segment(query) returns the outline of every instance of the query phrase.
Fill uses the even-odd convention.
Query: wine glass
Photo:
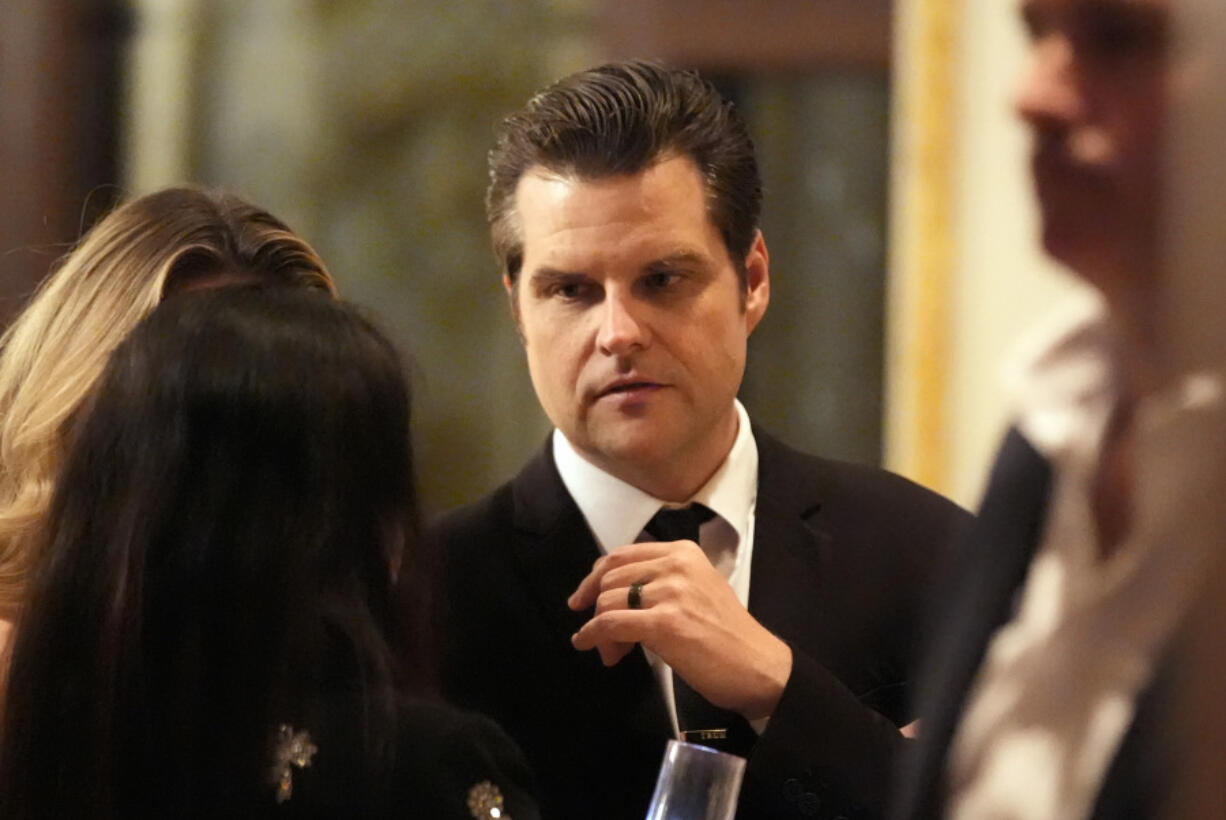
[[[714,750],[704,746],[671,740],[668,744],[646,820],[732,820],[736,810],[738,794],[746,763],[744,758]]]

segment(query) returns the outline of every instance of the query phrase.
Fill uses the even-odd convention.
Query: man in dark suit
[[[1181,372],[1164,356],[1158,314],[1162,294],[1160,225],[1161,135],[1168,90],[1167,39],[1172,0],[1021,0],[1020,9],[1031,39],[1030,61],[1015,108],[1033,133],[1033,179],[1041,211],[1043,247],[1094,289],[1053,327],[1044,328],[1017,374],[1016,421],[997,458],[979,516],[956,553],[921,691],[923,725],[896,796],[898,818],[1107,818],[1160,816],[1179,760],[1167,745],[1166,708],[1181,635],[1213,545],[1208,532],[1218,500],[1206,497],[1205,486],[1219,486],[1223,422],[1220,374]]]
[[[543,814],[562,818],[630,818],[644,815],[667,739],[682,736],[749,757],[740,806],[741,817],[869,817],[879,814],[903,727],[913,719],[904,704],[913,661],[915,617],[929,571],[966,513],[932,493],[885,472],[801,455],[753,427],[736,397],[745,365],[747,338],[765,312],[770,295],[767,248],[758,227],[760,183],[751,141],[733,108],[695,74],[625,62],[578,73],[545,90],[504,123],[490,158],[492,180],[487,202],[494,243],[538,398],[556,429],[543,449],[507,486],[443,519],[434,530],[441,549],[441,680],[446,696],[496,717],[523,747],[538,776]]]

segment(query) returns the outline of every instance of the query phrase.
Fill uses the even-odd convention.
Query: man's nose
[[[641,316],[641,306],[636,305],[630,295],[616,290],[610,290],[600,308],[601,313],[597,341],[600,350],[607,355],[624,355],[636,349],[641,349],[649,343],[650,333]]]
[[[1032,44],[1027,64],[1015,94],[1014,108],[1020,118],[1033,127],[1049,129],[1071,126],[1084,115],[1084,101],[1072,44],[1066,37],[1056,34],[1047,34]]]

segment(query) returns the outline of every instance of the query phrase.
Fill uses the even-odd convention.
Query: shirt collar
[[[1012,396],[1019,429],[1039,452],[1051,460],[1074,449],[1094,452],[1118,395],[1118,344],[1105,303],[1097,292],[1086,289],[1059,305],[1054,314],[1021,341],[1013,357],[1008,376],[1009,392]]]
[[[553,456],[563,483],[584,516],[602,553],[635,541],[653,515],[663,506],[680,506],[662,501],[593,465],[581,456],[559,430],[555,429],[553,436]],[[750,516],[756,500],[758,453],[746,411],[739,401],[735,401],[738,420],[737,436],[725,460],[711,477],[686,503],[701,502],[728,523],[736,533],[738,545],[745,542]]]
[[[1120,397],[1121,343],[1105,302],[1097,291],[1085,289],[1062,303],[1051,317],[1018,345],[1010,370],[1009,388],[1013,398],[1019,429],[1039,452],[1054,463],[1072,459],[1093,465],[1109,418]],[[1184,423],[1199,415],[1218,412],[1223,400],[1223,367],[1183,375],[1157,393],[1145,398],[1135,410],[1134,427],[1145,435],[1165,425]]]

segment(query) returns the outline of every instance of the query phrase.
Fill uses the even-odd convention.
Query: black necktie
[[[743,717],[736,713],[713,705],[693,689],[678,675],[673,673],[673,685],[678,724],[684,740],[746,757],[757,738],[757,734]],[[699,527],[715,515],[711,510],[699,503],[677,509],[661,508],[646,525],[645,532],[662,541],[688,540],[699,543]]]

